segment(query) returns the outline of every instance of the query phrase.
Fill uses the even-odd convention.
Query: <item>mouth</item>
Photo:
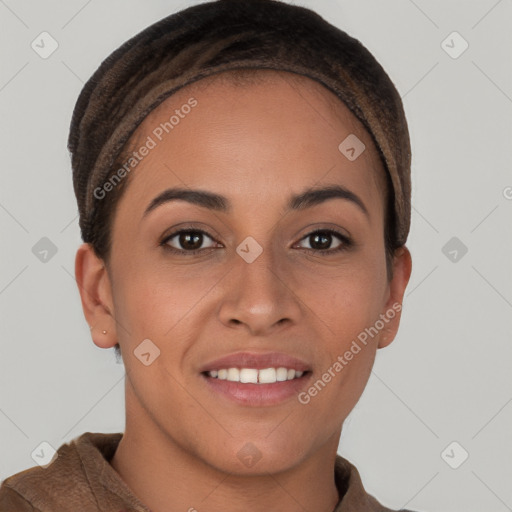
[[[287,355],[274,353],[266,354],[257,354],[241,353],[228,356],[214,361],[203,368],[200,374],[206,383],[210,392],[216,397],[239,405],[260,407],[280,404],[297,396],[303,388],[307,386],[312,374],[312,368],[302,361]]]
[[[200,375],[206,381],[209,391],[213,393],[216,398],[227,399],[230,404],[234,402],[239,405],[254,407],[266,407],[278,405],[296,397],[306,386],[311,377],[312,371],[298,371],[282,367],[265,369],[237,368],[221,369],[204,372]]]
[[[251,368],[222,368],[218,370],[214,370],[203,372],[206,376],[220,380],[225,380],[233,382],[260,384],[272,384],[278,382],[283,382],[301,378],[306,372],[289,368],[283,367],[259,369]]]

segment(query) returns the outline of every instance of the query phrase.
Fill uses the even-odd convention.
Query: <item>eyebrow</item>
[[[231,211],[231,203],[227,197],[211,192],[195,189],[171,188],[164,191],[153,199],[144,212],[143,217],[147,216],[150,212],[162,205],[171,201],[178,200],[186,201],[193,204],[216,211],[227,213]],[[339,185],[331,185],[323,187],[312,188],[298,194],[293,195],[289,197],[286,210],[302,210],[317,205],[334,198],[343,199],[351,202],[357,206],[365,215],[369,217],[368,211],[362,200],[353,192]]]

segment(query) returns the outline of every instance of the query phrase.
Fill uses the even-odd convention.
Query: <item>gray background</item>
[[[512,380],[511,376],[512,336],[512,175],[511,171],[512,115],[512,1],[309,0],[301,2],[364,43],[389,73],[402,96],[409,121],[413,152],[413,213],[409,247],[413,256],[413,274],[406,294],[400,334],[390,347],[380,351],[368,387],[345,425],[339,451],[359,468],[366,489],[389,507],[433,511],[497,512],[512,510]],[[149,24],[195,2],[150,0],[0,1],[0,70],[1,152],[0,225],[2,229],[0,283],[0,479],[36,464],[30,454],[44,440],[56,448],[86,431],[113,432],[124,430],[123,364],[117,364],[113,351],[100,350],[92,342],[81,309],[73,271],[75,253],[80,241],[66,142],[72,109],[84,82],[112,50]],[[60,46],[48,59],[42,59],[30,46],[43,30],[49,32]],[[44,236],[50,239],[58,251],[41,262],[32,249]],[[464,41],[446,37],[456,30],[470,46],[457,59]],[[447,465],[460,463],[464,449],[470,456],[457,470]],[[454,440],[459,444],[443,452]]]

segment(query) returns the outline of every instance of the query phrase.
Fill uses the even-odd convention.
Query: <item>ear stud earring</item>
[[[107,334],[107,330],[102,330],[102,334]],[[92,331],[93,327],[94,326],[90,326],[90,330]]]

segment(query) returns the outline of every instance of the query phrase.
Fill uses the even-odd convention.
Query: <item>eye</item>
[[[305,236],[301,241],[309,243],[309,247],[299,246],[302,248],[315,251],[322,255],[336,253],[348,249],[352,244],[351,240],[346,236],[334,230],[326,229],[314,231]],[[333,241],[337,244],[332,248]]]
[[[218,243],[205,231],[198,229],[183,229],[173,233],[165,238],[160,244],[173,252],[193,254],[198,252],[218,246]],[[209,239],[213,244],[204,248],[203,246],[205,239]]]
[[[191,255],[219,247],[224,247],[203,229],[182,229],[176,231],[164,238],[160,244],[166,249],[174,253]],[[312,232],[302,238],[297,247],[323,255],[331,255],[346,250],[352,246],[352,242],[347,236],[332,229],[320,229]],[[209,241],[209,245],[205,246],[203,245]],[[308,243],[309,247],[301,244]]]

